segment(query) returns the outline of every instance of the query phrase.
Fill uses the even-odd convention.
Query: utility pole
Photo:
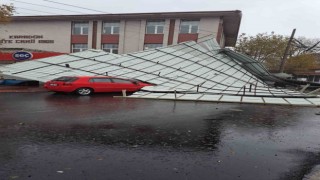
[[[285,51],[284,55],[281,61],[279,72],[280,73],[281,73],[285,70],[284,69],[285,62],[289,54],[288,54],[292,41],[293,40],[296,29],[293,29],[291,36],[289,40],[286,48]]]

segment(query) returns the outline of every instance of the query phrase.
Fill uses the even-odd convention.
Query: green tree
[[[262,63],[270,70],[278,70],[280,65],[281,59],[282,58],[289,39],[289,38],[282,35],[277,35],[273,32],[270,33],[272,34],[264,33],[260,33],[255,36],[248,36],[244,33],[239,36],[238,41],[235,48],[235,51],[245,54],[253,58]]]
[[[319,61],[317,55],[318,54],[303,54],[289,58],[286,62],[285,67],[285,72],[290,73],[300,71],[307,71],[316,67],[319,67]]]
[[[253,58],[262,63],[270,70],[278,71],[280,67],[281,61],[284,55],[285,50],[289,40],[289,37],[281,35],[277,35],[272,31],[271,34],[265,33],[260,33],[254,36],[248,36],[245,34],[241,34],[238,39],[235,49],[235,51],[245,54]],[[285,64],[285,71],[290,72],[298,70],[307,70],[319,64],[318,56],[314,55],[315,51],[306,51],[311,47],[318,44],[316,43],[320,41],[319,39],[308,39],[304,37],[300,37],[293,40],[288,53],[288,58]]]
[[[13,5],[7,5],[3,4],[1,5],[0,6],[0,23],[4,23],[10,21],[10,17],[12,16],[14,12],[14,8]]]

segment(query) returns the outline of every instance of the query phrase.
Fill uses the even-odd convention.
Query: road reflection
[[[220,126],[221,122],[208,121],[204,121],[204,115],[199,107],[194,109],[197,105],[193,103],[181,103],[177,102],[173,104],[171,101],[154,101],[135,99],[130,99],[114,98],[108,95],[98,95],[87,97],[72,96],[63,94],[51,94],[44,97],[44,102],[38,103],[47,108],[43,112],[37,111],[30,116],[24,116],[23,120],[15,115],[15,123],[4,123],[2,126],[9,125],[5,128],[14,130],[8,134],[15,134],[13,138],[18,139],[22,137],[32,141],[48,142],[55,143],[63,142],[94,143],[102,145],[118,145],[131,147],[146,146],[169,147],[209,151],[214,150],[219,142],[220,130]],[[7,113],[7,118],[13,118],[13,114]],[[27,109],[34,110],[34,107],[26,107],[23,112]],[[24,122],[19,125],[20,121]]]
[[[67,160],[59,159],[63,162],[68,160],[68,154],[70,150],[74,154],[81,154],[84,150],[89,151],[91,156],[103,155],[108,156],[112,148],[116,151],[125,152],[125,157],[119,159],[119,163],[129,165],[126,161],[128,157],[134,162],[136,157],[144,160],[145,154],[156,153],[149,158],[168,156],[167,152],[174,154],[171,158],[178,160],[183,164],[187,162],[191,164],[196,163],[202,167],[203,177],[211,177],[218,174],[222,178],[228,178],[251,179],[255,177],[262,179],[275,179],[282,177],[286,179],[299,178],[320,160],[318,155],[319,131],[320,125],[314,113],[319,111],[314,108],[305,108],[232,104],[221,104],[190,102],[158,101],[152,100],[114,98],[113,95],[102,94],[86,97],[82,97],[63,94],[42,93],[41,94],[18,94],[0,94],[0,117],[0,163],[9,167],[5,170],[11,173],[10,166],[20,167],[19,162],[27,158],[26,164],[34,164],[32,158],[36,158],[40,148],[46,149],[40,157],[44,159],[48,156],[52,157],[52,161],[59,156]],[[70,160],[86,161],[75,156]],[[311,157],[316,157],[317,161],[310,161]],[[231,173],[220,175],[227,171]],[[114,165],[106,164],[110,168]],[[202,159],[199,163],[199,155]],[[189,171],[193,171],[192,167]]]

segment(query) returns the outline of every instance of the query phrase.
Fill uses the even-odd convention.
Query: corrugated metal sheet
[[[319,106],[319,97],[284,89],[276,89],[268,86],[265,80],[271,80],[265,77],[272,77],[261,64],[236,53],[222,53],[218,45],[213,41],[199,42],[201,43],[189,42],[176,45],[127,54],[121,55],[110,54],[102,51],[92,50],[49,58],[36,61],[20,63],[0,67],[0,71],[4,74],[23,78],[27,78],[44,82],[62,76],[93,75],[106,75],[137,79],[156,84],[156,86],[142,88],[144,92],[137,92],[130,97],[135,98],[150,98],[201,101],[224,102],[249,103],[293,105]]]

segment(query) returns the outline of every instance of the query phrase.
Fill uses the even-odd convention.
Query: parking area
[[[114,98],[108,94],[99,94],[91,96],[80,96],[43,92],[18,93],[14,92],[0,93],[0,176],[4,179],[111,179],[259,179],[300,179],[310,172],[313,167],[320,163],[319,145],[320,123],[318,113],[320,108],[308,108],[302,107],[207,103]]]

